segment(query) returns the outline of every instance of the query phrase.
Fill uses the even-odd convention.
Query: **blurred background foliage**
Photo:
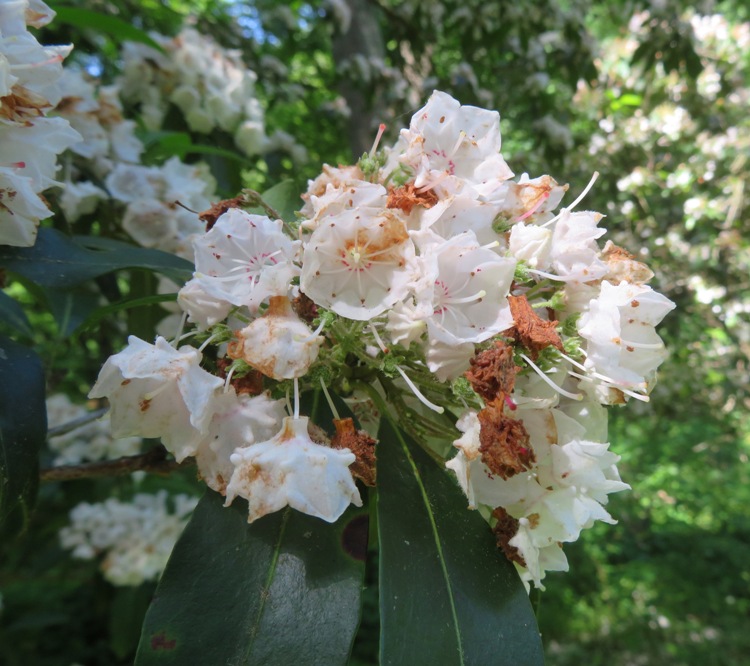
[[[278,132],[275,144],[261,156],[237,160],[185,151],[186,160],[207,159],[222,195],[232,195],[241,184],[263,189],[290,177],[301,192],[323,163],[349,163],[370,146],[379,122],[387,123],[389,141],[436,87],[466,103],[501,110],[505,157],[517,173],[550,174],[578,193],[596,170],[601,174],[585,205],[607,213],[608,237],[648,262],[657,275],[652,284],[679,305],[660,330],[671,351],[649,405],[633,404],[611,411],[611,448],[622,456],[621,474],[634,490],[612,498],[611,512],[621,523],[615,528],[598,525],[566,548],[572,572],[547,577],[547,591],[532,593],[551,665],[733,665],[745,662],[750,651],[750,519],[748,353],[750,342],[750,265],[748,203],[750,140],[750,10],[740,1],[687,3],[682,1],[596,3],[586,0],[490,3],[479,0],[350,0],[233,2],[225,0],[92,0],[51,4],[61,13],[39,38],[44,43],[75,43],[69,63],[111,82],[121,69],[121,43],[152,31],[173,36],[186,23],[231,49],[255,72],[268,137]],[[114,587],[101,578],[95,561],[71,560],[56,538],[70,508],[82,500],[133,494],[131,480],[45,483],[29,529],[14,545],[3,549],[1,566],[0,664],[131,664],[143,614],[154,586]],[[153,327],[153,317],[139,309],[127,322],[112,318],[95,330],[64,331],[50,312],[50,296],[18,282],[6,286],[32,313],[29,339],[45,361],[49,388],[82,399],[102,363],[124,340],[125,331]],[[368,599],[354,663],[376,663],[376,605]],[[150,293],[149,277],[130,280],[101,277],[99,287],[120,297]],[[173,492],[195,492],[191,475],[141,480],[139,490],[168,486]],[[150,157],[156,164],[168,155],[170,146],[153,137]],[[235,151],[219,135],[190,139]]]

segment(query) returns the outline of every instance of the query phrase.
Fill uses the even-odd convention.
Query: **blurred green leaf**
[[[0,289],[0,321],[4,322],[19,332],[29,336],[32,334],[31,325],[21,305],[14,299]]]
[[[119,42],[131,41],[145,44],[164,54],[164,49],[145,32],[139,29],[132,24],[114,16],[102,14],[92,10],[52,5],[57,14],[55,21],[59,23],[66,23],[78,29],[90,29],[111,36]]]
[[[38,484],[38,453],[46,437],[45,381],[41,362],[33,351],[0,335],[0,524],[6,534],[22,530],[26,525],[35,500]]]
[[[203,154],[220,156],[246,165],[250,162],[244,155],[217,146],[194,143],[190,135],[184,132],[158,131],[146,133],[143,138],[148,150],[148,158],[153,159],[163,159],[176,156],[181,158],[193,154]]]
[[[528,596],[513,565],[499,553],[489,527],[477,512],[468,510],[466,498],[444,470],[388,420],[384,419],[379,433],[377,510],[380,545],[381,664],[484,665],[543,665],[541,640]]]
[[[284,180],[261,194],[262,200],[279,214],[284,222],[291,222],[295,220],[295,213],[302,205],[302,201],[299,190],[293,180]],[[251,212],[265,215],[266,211],[260,207],[248,209]]]
[[[158,250],[141,248],[117,240],[89,237],[68,237],[58,231],[48,228],[40,228],[36,245],[30,248],[20,248],[0,246],[0,265],[44,287],[65,289],[110,272],[126,268],[138,268],[156,271],[178,282],[185,281],[192,276],[193,267],[189,262],[179,257]]]

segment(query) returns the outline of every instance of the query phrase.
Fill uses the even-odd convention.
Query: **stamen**
[[[144,394],[142,400],[145,401],[151,401],[157,396],[168,388],[170,387],[170,383],[166,382],[154,390],[148,393]]]
[[[372,333],[375,340],[378,345],[383,353],[388,353],[388,349],[383,342],[376,329],[373,323],[368,327]]]
[[[371,149],[369,153],[370,157],[374,155],[376,151],[380,141],[387,126],[383,122],[379,126],[377,134]]]
[[[635,399],[645,402],[650,402],[649,396],[635,392],[635,391],[626,388],[621,384],[619,384],[602,376],[597,373],[593,373],[590,375],[583,375],[572,371],[568,371],[568,374],[583,381],[594,382],[595,378],[603,380],[603,382],[606,388],[614,388]]]
[[[579,378],[591,380],[598,379],[610,386],[625,392],[629,390],[625,384],[598,372],[590,370],[565,354],[561,354],[561,357],[567,360],[573,365],[583,371],[586,375],[580,375],[571,371],[568,372],[573,376]],[[646,386],[644,382],[642,390],[646,390]],[[582,350],[585,354],[585,350]]]
[[[395,367],[413,393],[425,406],[434,411],[441,414],[444,412],[444,408],[429,401],[419,390],[402,369],[400,366],[396,365]]]
[[[294,376],[294,420],[299,419],[299,405],[300,401],[299,394],[299,384],[298,377]]]
[[[227,375],[224,386],[223,392],[226,393],[228,392],[231,382],[232,377],[235,371],[235,367],[231,367]]]
[[[482,246],[481,245],[481,249],[493,249],[498,246],[500,245],[499,241],[494,241]]]
[[[453,157],[460,147],[467,135],[465,131],[461,130],[459,133],[459,136],[454,146],[450,152],[447,156],[449,158]]]
[[[546,227],[552,224],[565,214],[573,210],[583,199],[588,193],[593,186],[600,173],[595,171],[592,176],[589,182],[582,192],[570,206],[563,208],[559,214],[549,221],[541,226]]]
[[[204,349],[218,337],[219,337],[219,333],[214,333],[205,341],[201,345],[198,349],[199,352],[203,352]]]
[[[572,393],[563,389],[554,382],[535,364],[525,354],[521,353],[520,355],[530,366],[549,386],[553,388],[559,393],[564,396],[577,401],[583,400],[584,395],[577,393]]]
[[[469,303],[480,300],[486,296],[486,290],[480,290],[473,295],[461,298],[455,298],[449,297],[441,300],[441,304],[454,305]]]
[[[332,414],[335,420],[340,420],[340,417],[335,405],[328,391],[324,381],[322,377],[319,378],[321,387],[327,401]]]
[[[303,343],[307,343],[312,341],[319,336],[320,332],[321,332],[325,325],[325,320],[321,320],[320,324],[318,326],[315,330],[311,335],[300,340]]]
[[[522,221],[534,214],[550,196],[550,192],[544,192],[539,198],[537,202],[525,213],[517,218],[516,221]]]
[[[180,319],[179,326],[177,330],[176,334],[171,343],[172,346],[176,349],[180,341],[185,337],[193,334],[191,333],[187,334],[183,337],[182,332],[186,323],[187,317],[187,312],[183,312],[183,313]]]
[[[663,343],[648,343],[628,341],[620,338],[618,344],[627,347],[631,347],[635,349],[659,350],[663,348]]]

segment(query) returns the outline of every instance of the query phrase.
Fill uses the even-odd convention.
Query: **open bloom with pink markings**
[[[577,209],[596,179],[596,174],[571,203],[559,208],[568,188],[548,176],[514,178],[502,155],[498,113],[462,105],[445,93],[435,92],[390,149],[369,151],[356,166],[327,167],[309,184],[299,216],[284,221],[232,207],[216,217],[210,230],[194,241],[196,271],[180,292],[178,302],[191,329],[153,347],[133,338],[128,349],[108,361],[92,395],[109,397],[118,432],[160,434],[177,458],[194,455],[204,480],[230,503],[239,496],[247,500],[250,523],[287,506],[331,522],[362,501],[357,482],[375,483],[377,448],[372,437],[383,411],[432,452],[455,451],[444,461],[465,494],[468,507],[487,515],[499,547],[517,566],[523,579],[541,588],[547,572],[568,569],[563,547],[596,522],[615,523],[606,507],[609,495],[626,489],[607,437],[605,404],[646,401],[665,351],[655,327],[673,306],[645,283],[654,275],[623,249],[599,240],[606,233],[600,213]],[[354,406],[370,434],[341,425],[333,392]],[[327,400],[337,431],[299,412],[309,404],[318,413]],[[154,401],[146,418],[137,412],[142,400]],[[184,386],[189,372],[196,386]]]

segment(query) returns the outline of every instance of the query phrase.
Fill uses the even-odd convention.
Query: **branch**
[[[161,444],[142,454],[124,457],[118,459],[47,468],[40,471],[40,478],[41,482],[62,481],[112,476],[122,476],[137,471],[143,471],[154,474],[165,476],[176,470],[194,465],[194,459],[180,463],[167,458],[167,451]]]
[[[108,408],[101,408],[101,409],[86,413],[86,414],[61,425],[49,429],[47,435],[48,438],[62,435],[70,432],[89,423],[98,419],[108,411]]]

